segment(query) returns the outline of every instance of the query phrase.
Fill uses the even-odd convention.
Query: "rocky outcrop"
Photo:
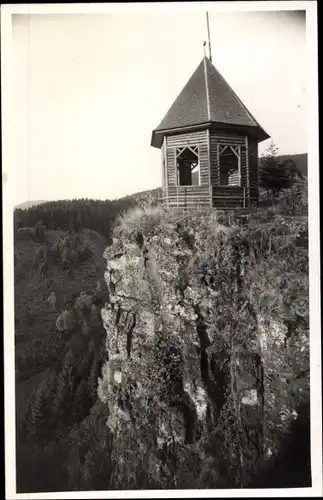
[[[113,243],[106,251],[107,269],[105,275],[111,299],[101,313],[107,334],[106,347],[108,357],[99,380],[98,395],[109,411],[106,423],[113,437],[112,458],[115,467],[111,482],[114,487],[204,487],[247,487],[255,476],[279,455],[283,435],[287,434],[300,406],[309,396],[307,249],[303,239],[299,244],[299,233],[304,234],[304,221],[286,223],[283,218],[262,222],[259,217],[240,224],[238,219],[224,217],[215,212],[165,213],[159,207],[129,213],[115,229]]]

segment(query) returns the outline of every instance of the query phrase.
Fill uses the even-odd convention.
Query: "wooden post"
[[[220,148],[218,143],[217,145],[217,180],[218,180],[217,184],[220,185],[220,181],[221,177],[220,172]]]
[[[249,153],[248,148],[249,150],[249,145],[248,136],[246,136],[245,139],[246,157],[246,168],[247,186],[247,195],[248,205],[249,207],[250,189],[250,178],[249,159]]]
[[[175,174],[175,185],[178,186],[179,184],[179,172],[177,164],[177,149],[175,146],[174,151],[174,158],[175,158],[174,162]]]
[[[239,177],[239,185],[242,186],[242,182],[241,169],[241,148],[239,145],[237,149],[238,153],[238,161]]]
[[[168,188],[169,182],[168,173],[168,169],[167,150],[167,137],[166,135],[164,139],[165,151],[165,160],[166,178],[166,187],[165,191],[166,197],[166,202],[167,210],[169,207],[169,193]]]
[[[211,165],[211,153],[210,134],[210,129],[207,129],[207,138],[208,156],[208,165],[209,183],[210,201],[210,207],[212,207],[212,196],[211,171],[212,166]]]

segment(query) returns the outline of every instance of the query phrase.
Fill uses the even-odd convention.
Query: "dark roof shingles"
[[[180,93],[159,125],[156,130],[170,129],[183,126],[194,125],[198,123],[203,123],[208,121],[208,117],[206,93],[205,79],[203,65],[203,61],[202,61]]]
[[[260,126],[253,118],[250,113],[243,104],[222,76],[211,63],[207,58],[207,73],[209,94],[211,117],[211,121],[246,126]]]
[[[204,61],[203,59],[181,92],[176,99],[164,118],[155,130],[165,130],[209,122],[206,93],[206,87]],[[261,128],[260,126],[240,100],[222,76],[211,63],[208,58],[205,58],[210,108],[211,121],[224,124],[257,127]]]

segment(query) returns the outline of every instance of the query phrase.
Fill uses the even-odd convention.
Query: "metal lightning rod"
[[[211,63],[212,61],[211,44],[210,35],[209,20],[209,16],[207,11],[206,13],[207,29],[208,37],[209,53],[209,59]]]

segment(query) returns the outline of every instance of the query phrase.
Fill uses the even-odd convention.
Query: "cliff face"
[[[101,313],[107,334],[106,347],[108,357],[99,380],[98,394],[108,411],[107,425],[113,437],[111,460],[115,464],[110,487],[129,488],[244,487],[280,456],[283,441],[304,402],[309,400],[307,221],[256,213],[248,220],[230,218],[213,212],[165,213],[159,208],[133,211],[124,217],[115,229],[113,243],[106,251],[107,269],[105,275],[111,299]]]

